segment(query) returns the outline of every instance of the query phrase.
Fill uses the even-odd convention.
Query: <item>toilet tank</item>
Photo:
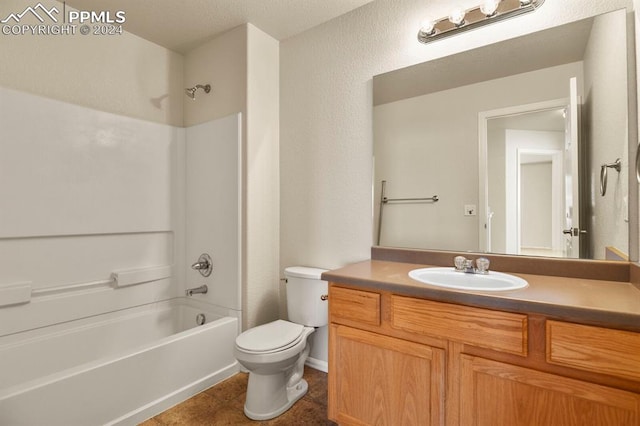
[[[287,304],[287,310],[289,321],[299,324],[312,327],[319,327],[327,325],[328,321],[328,300],[324,296],[328,295],[328,282],[321,280],[321,274],[327,270],[309,267],[294,266],[285,269]]]

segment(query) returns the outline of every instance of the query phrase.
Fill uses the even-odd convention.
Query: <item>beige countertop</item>
[[[640,332],[640,287],[629,282],[612,281],[527,274],[508,272],[527,280],[529,286],[523,289],[508,291],[474,291],[447,289],[422,283],[408,277],[409,270],[437,265],[430,265],[379,260],[368,260],[323,273],[324,280],[363,289],[383,290],[399,294],[445,302],[516,312],[540,314],[567,321],[604,326]]]

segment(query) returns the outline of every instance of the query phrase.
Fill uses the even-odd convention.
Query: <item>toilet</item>
[[[278,320],[246,330],[236,338],[234,354],[241,365],[249,371],[249,375],[244,412],[247,417],[254,420],[266,420],[274,418],[286,411],[307,392],[308,384],[302,377],[305,363],[310,351],[310,344],[307,340],[317,327],[325,326],[328,322],[327,282],[321,280],[321,274],[327,270],[322,269],[296,266],[285,268],[288,321]]]

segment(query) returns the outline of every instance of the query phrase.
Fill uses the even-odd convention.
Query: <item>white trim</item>
[[[326,361],[321,360],[309,357],[308,357],[305,363],[305,365],[306,365],[317,370],[324,371],[322,372],[328,373],[328,362]]]

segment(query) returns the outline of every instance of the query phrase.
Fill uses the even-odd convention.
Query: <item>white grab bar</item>
[[[166,278],[171,277],[172,273],[172,266],[161,266],[159,267],[154,267],[113,272],[112,276],[115,282],[116,287],[124,287],[159,280]]]
[[[116,288],[126,287],[161,280],[172,276],[172,266],[156,266],[145,268],[117,271],[111,274],[111,279],[51,287],[39,288],[34,289],[31,281],[19,282],[6,285],[0,285],[0,307],[29,303],[33,297],[46,296],[64,293],[91,289],[97,287],[108,287],[112,286]]]

